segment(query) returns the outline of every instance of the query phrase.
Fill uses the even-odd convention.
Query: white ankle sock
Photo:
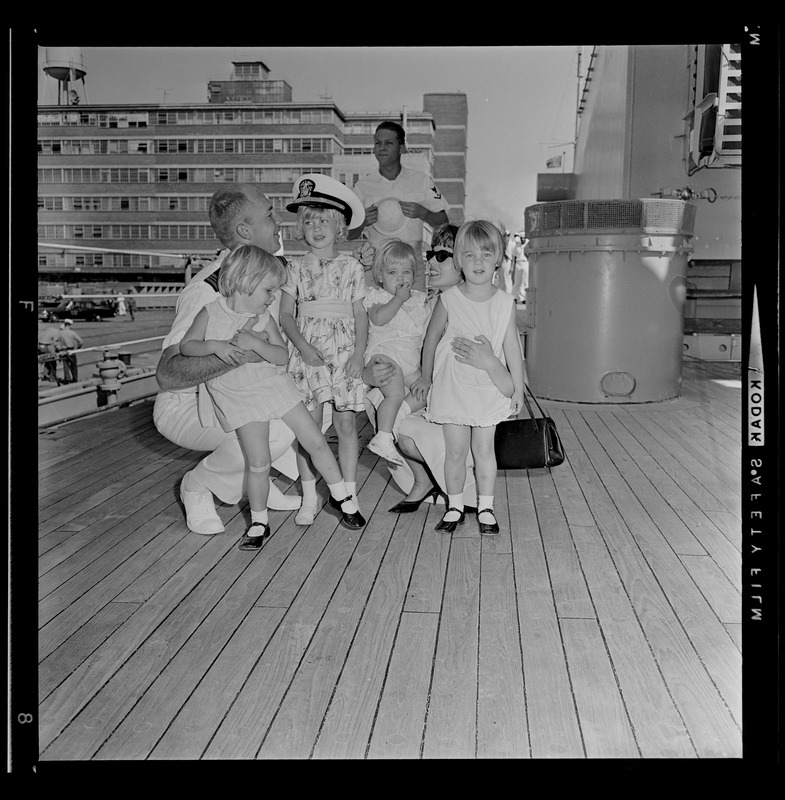
[[[341,501],[351,495],[344,480],[328,486],[331,496],[334,500]],[[341,504],[342,511],[349,514],[358,512],[358,508],[353,496],[346,502]]]
[[[301,479],[301,483],[303,496],[303,503],[314,504],[317,502],[316,484],[316,480],[307,480]]]
[[[448,508],[457,509],[459,513],[464,510],[463,494],[453,495],[448,494]],[[460,514],[455,511],[448,511],[444,516],[445,521],[455,521],[460,518]]]
[[[496,520],[494,512],[493,514],[494,496],[492,495],[490,496],[478,496],[478,511],[490,511],[492,514],[484,514],[480,513],[478,516],[478,521],[487,524],[493,524]]]
[[[488,509],[493,510],[494,504],[494,496],[492,495],[490,496],[478,496],[478,504],[477,506],[478,510]]]
[[[260,522],[264,524],[268,524],[269,519],[268,514],[268,509],[265,509],[261,511],[251,511],[251,522]]]

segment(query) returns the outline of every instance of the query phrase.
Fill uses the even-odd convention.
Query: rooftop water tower
[[[50,77],[57,81],[57,105],[78,105],[83,99],[87,101],[85,78],[86,72],[82,53],[80,48],[46,48],[43,69],[46,75],[44,90],[46,87],[46,83]],[[82,98],[77,90],[80,82]]]

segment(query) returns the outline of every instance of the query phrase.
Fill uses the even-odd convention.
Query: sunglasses
[[[453,252],[446,250],[440,250],[436,251],[432,250],[426,250],[426,262],[435,259],[439,264],[449,258],[453,258]]]

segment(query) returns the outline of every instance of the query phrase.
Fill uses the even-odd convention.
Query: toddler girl
[[[393,431],[400,410],[402,418],[424,406],[424,402],[414,398],[407,390],[420,375],[419,365],[424,333],[431,312],[424,292],[412,289],[417,261],[415,253],[410,245],[398,240],[389,240],[380,246],[374,257],[372,273],[376,286],[369,289],[364,301],[369,317],[368,343],[365,353],[366,364],[372,360],[390,363],[395,369],[391,380],[379,389],[384,397],[376,412],[377,433],[368,444],[368,449],[389,461],[399,465],[403,462],[394,445]]]
[[[443,292],[436,303],[423,344],[422,375],[412,389],[419,397],[428,392],[427,420],[442,424],[446,452],[444,472],[449,508],[435,529],[450,532],[465,520],[463,497],[468,449],[472,450],[478,496],[478,520],[481,533],[499,533],[499,527],[493,512],[493,500],[496,472],[494,445],[495,426],[519,408],[523,398],[524,376],[522,355],[516,323],[514,298],[500,290],[492,283],[495,271],[502,262],[505,252],[504,236],[492,222],[481,220],[464,223],[459,230],[454,243],[454,260],[463,273],[464,282]],[[497,358],[508,366],[514,387],[512,398],[505,396],[492,381],[488,373],[457,360],[450,344],[454,336],[472,339],[479,334],[487,337]]]
[[[200,310],[180,344],[180,352],[185,356],[215,355],[231,367],[227,372],[208,381],[206,385],[220,423],[226,431],[236,431],[246,458],[248,495],[252,521],[239,546],[242,550],[259,550],[270,535],[267,506],[270,461],[269,440],[269,420],[281,418],[295,434],[300,445],[306,449],[325,478],[335,505],[341,508],[344,525],[356,529],[365,524],[344,483],[339,467],[321,431],[303,404],[301,395],[285,368],[289,353],[269,309],[276,292],[287,278],[287,269],[279,259],[252,245],[241,245],[227,255],[221,268],[218,285],[220,296]]]
[[[332,421],[338,437],[338,459],[350,496],[356,496],[356,477],[359,448],[356,425],[356,412],[363,410],[364,385],[362,379],[368,322],[363,300],[366,291],[364,269],[356,259],[337,250],[337,242],[346,237],[349,224],[361,224],[365,212],[355,194],[337,181],[324,175],[310,174],[301,177],[295,185],[296,197],[286,210],[297,210],[296,238],[305,240],[310,252],[290,260],[288,281],[283,287],[279,312],[281,327],[294,347],[287,368],[305,397],[305,405],[321,426],[325,403],[332,406]],[[299,447],[298,461],[303,493],[302,507],[294,519],[298,525],[312,524],[317,506],[316,479],[311,458]]]

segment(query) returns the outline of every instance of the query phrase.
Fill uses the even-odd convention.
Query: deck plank
[[[313,750],[313,757],[323,759],[355,759],[364,758],[370,742],[374,718],[382,692],[414,562],[423,532],[423,517],[419,515],[402,515],[393,521],[394,531],[366,605],[354,639],[332,696]]]
[[[727,576],[738,575],[741,568],[741,554],[739,548],[726,538],[696,502],[658,462],[645,449],[641,443],[635,436],[635,424],[627,414],[621,417],[615,414],[602,419],[614,436],[635,461],[639,468],[656,489],[666,504],[677,514],[689,531]]]
[[[739,712],[740,663],[727,646],[728,637],[703,597],[672,550],[663,544],[662,537],[647,516],[640,514],[635,505],[623,505],[627,491],[581,415],[569,415],[571,427],[591,455],[592,467],[586,470],[585,480],[592,483],[597,501],[590,503],[630,596],[633,605],[656,655],[660,667],[699,752],[704,757],[727,757],[739,754],[739,731],[725,704],[729,704],[735,713]],[[609,508],[612,503],[619,508],[622,516],[596,512]],[[713,680],[719,681],[724,697],[718,695]],[[681,618],[675,612],[673,603],[683,610]],[[709,715],[713,721],[711,727],[705,723]],[[688,625],[690,640],[683,625]]]
[[[334,511],[323,506],[311,527],[295,526],[293,512],[271,512],[272,537],[259,554],[235,548],[248,522],[247,501],[217,508],[227,532],[207,538],[188,533],[177,489],[181,475],[203,456],[170,445],[153,427],[149,400],[39,431],[40,524],[39,738],[42,761],[75,760],[550,758],[738,758],[741,753],[741,530],[739,454],[742,393],[738,369],[731,364],[684,361],[683,399],[652,404],[594,405],[544,402],[562,434],[567,459],[553,470],[511,470],[498,473],[494,503],[502,532],[496,537],[480,536],[474,515],[451,536],[433,530],[445,506],[426,504],[410,515],[388,514],[401,495],[381,460],[363,448],[358,467],[358,499],[369,524],[359,533],[343,530]],[[365,445],[372,430],[360,414],[359,439]],[[300,491],[289,479],[278,479],[284,490]]]
[[[481,565],[480,627],[477,717],[477,758],[528,758],[530,754],[520,630],[517,614],[516,590],[511,554],[486,553],[483,549]]]
[[[636,506],[636,513],[648,515],[676,553],[687,555],[704,555],[706,551],[693,534],[653,486],[645,471],[638,466],[633,457],[614,436],[608,425],[606,418],[613,415],[584,413],[582,417],[607,455],[608,460],[612,463],[612,468],[626,484],[623,491]],[[611,493],[615,497],[619,496],[615,493]]]
[[[658,412],[646,417],[639,411],[633,411],[633,415],[651,432],[662,441],[664,445],[719,501],[722,508],[733,512],[739,510],[739,500],[738,473],[728,466],[726,459],[711,451],[710,447],[687,436],[675,425],[671,422],[667,413]],[[731,497],[727,497],[731,489]]]
[[[424,529],[405,603],[404,612],[440,612],[451,542],[451,538],[433,529],[443,515],[445,508],[443,504],[423,504],[420,508],[427,513]],[[422,512],[418,509],[417,516]]]
[[[693,458],[681,448],[679,444],[663,434],[662,429],[652,423],[642,412],[625,409],[621,414],[627,413],[630,417],[621,417],[628,429],[633,430],[636,437],[652,458],[682,486],[686,492],[698,502],[705,513],[716,511],[731,513],[740,523],[740,503],[735,499],[729,499],[725,488],[717,478],[700,462]]]
[[[204,676],[198,675],[201,679],[193,692],[185,701],[158,741],[151,741],[149,736],[145,737],[150,760],[197,760],[202,756],[223,716],[239,692],[255,663],[257,655],[264,652],[281,621],[286,609],[263,607],[252,607],[244,618],[237,612],[233,617],[239,622],[226,645],[217,656]]]
[[[261,551],[253,557],[227,593],[196,628],[188,640],[154,680],[138,702],[96,753],[96,757],[102,759],[134,758],[139,759],[146,757],[221,653],[246,616],[254,610],[253,604],[259,593],[259,588],[271,574],[271,568]],[[273,613],[262,617],[267,639],[283,615],[283,609],[274,609]],[[248,560],[248,553],[233,553],[231,561],[241,565],[243,559]],[[248,649],[238,655],[241,661],[247,661],[254,651]],[[257,640],[255,636],[249,640],[255,644]]]
[[[315,565],[308,573],[295,595],[282,622],[273,635],[270,644],[258,658],[244,685],[225,715],[203,756],[207,759],[230,758],[254,758],[297,672],[331,600],[352,558],[361,538],[358,534],[339,527],[336,517],[331,517],[332,532]],[[256,604],[265,604],[265,593]]]
[[[358,627],[364,614],[383,559],[389,547],[396,520],[387,517],[355,534],[359,539],[355,551],[326,607],[295,676],[289,685],[275,716],[257,753],[257,758],[310,758],[338,681],[346,664],[349,650],[358,633]],[[380,495],[386,486],[380,473],[375,473],[368,480],[377,482]]]
[[[125,733],[124,720],[138,705],[140,696],[146,697],[139,713],[144,717],[144,711],[150,707],[148,691],[151,686],[165,685],[168,690],[162,693],[153,691],[152,698],[166,696],[181,680],[180,668],[197,657],[211,658],[215,638],[220,644],[227,635],[226,626],[203,626],[204,621],[225,596],[232,597],[242,574],[250,563],[247,554],[230,546],[212,569],[184,598],[179,594],[177,607],[83,707],[72,724],[77,727],[78,736],[56,738],[49,747],[48,758],[52,760],[93,758],[118,727]],[[234,611],[231,603],[223,603],[226,615],[231,616]],[[207,633],[203,639],[192,635],[200,628]],[[144,733],[149,719],[141,723]],[[165,719],[165,715],[156,715],[156,719]],[[228,536],[223,542],[224,548],[229,541]],[[158,683],[161,673],[166,677]],[[247,591],[244,581],[240,586]],[[184,656],[180,654],[186,644]]]
[[[143,462],[155,453],[159,452],[165,457],[174,451],[174,447],[155,432],[149,430],[146,436],[139,436],[130,441],[124,442],[121,450],[108,453],[98,454],[88,461],[82,458],[79,462],[61,473],[49,476],[39,482],[39,510],[71,496],[75,486],[85,489],[100,477],[103,481],[113,474],[122,479],[131,466],[138,462]]]
[[[441,617],[441,621],[430,690],[430,698],[423,747],[423,758],[474,758],[476,753],[477,656],[478,650],[480,542],[478,537],[454,537],[451,545]]]
[[[570,533],[565,514],[549,470],[530,471],[530,482],[539,526],[543,534],[543,541],[549,574],[554,597],[556,612],[560,618],[594,618],[594,612]]]
[[[524,674],[527,698],[528,722],[532,758],[581,758],[585,757],[554,600],[542,538],[548,534],[537,523],[533,497],[528,482],[515,482],[516,493],[508,489],[509,515],[519,523],[513,529],[513,555]],[[516,470],[507,473],[508,484],[516,479]]]
[[[640,756],[614,674],[613,667],[603,644],[599,627],[595,619],[562,619],[561,624],[581,726],[581,730],[588,758],[636,758]]]
[[[122,625],[87,659],[62,682],[40,705],[39,736],[42,760],[57,760],[57,752],[77,750],[83,754],[71,757],[84,758],[88,747],[96,745],[94,740],[82,743],[78,741],[84,732],[107,722],[102,717],[82,713],[108,680],[120,672],[126,664],[149,641],[161,650],[163,641],[153,633],[172,616],[182,602],[204,596],[205,589],[200,588],[200,582],[208,575],[217,576],[213,568],[235,544],[229,537],[210,537],[204,545],[167,585]],[[46,751],[59,736],[61,741],[56,750]],[[141,669],[146,675],[150,668],[149,663]],[[206,585],[208,590],[214,587],[209,580]],[[137,681],[133,678],[131,685],[136,687]],[[67,727],[68,736],[61,736]],[[106,735],[111,731],[102,728]],[[81,723],[76,721],[82,715]]]
[[[149,486],[145,503],[140,504],[135,497],[118,506],[78,531],[68,531],[68,536],[58,536],[50,548],[39,547],[39,595],[42,600],[71,579],[89,585],[89,573],[77,578],[86,569],[97,566],[96,562],[116,564],[123,552],[144,540],[128,537],[151,521],[159,522],[158,515],[175,519],[181,506],[175,501],[175,493],[171,484],[183,469],[183,462],[178,460],[158,472],[156,484]],[[112,552],[119,545],[121,549]],[[107,571],[113,567],[106,566]]]
[[[420,757],[427,709],[428,696],[439,623],[438,613],[403,612],[397,635],[368,750],[368,759],[416,759]]]

